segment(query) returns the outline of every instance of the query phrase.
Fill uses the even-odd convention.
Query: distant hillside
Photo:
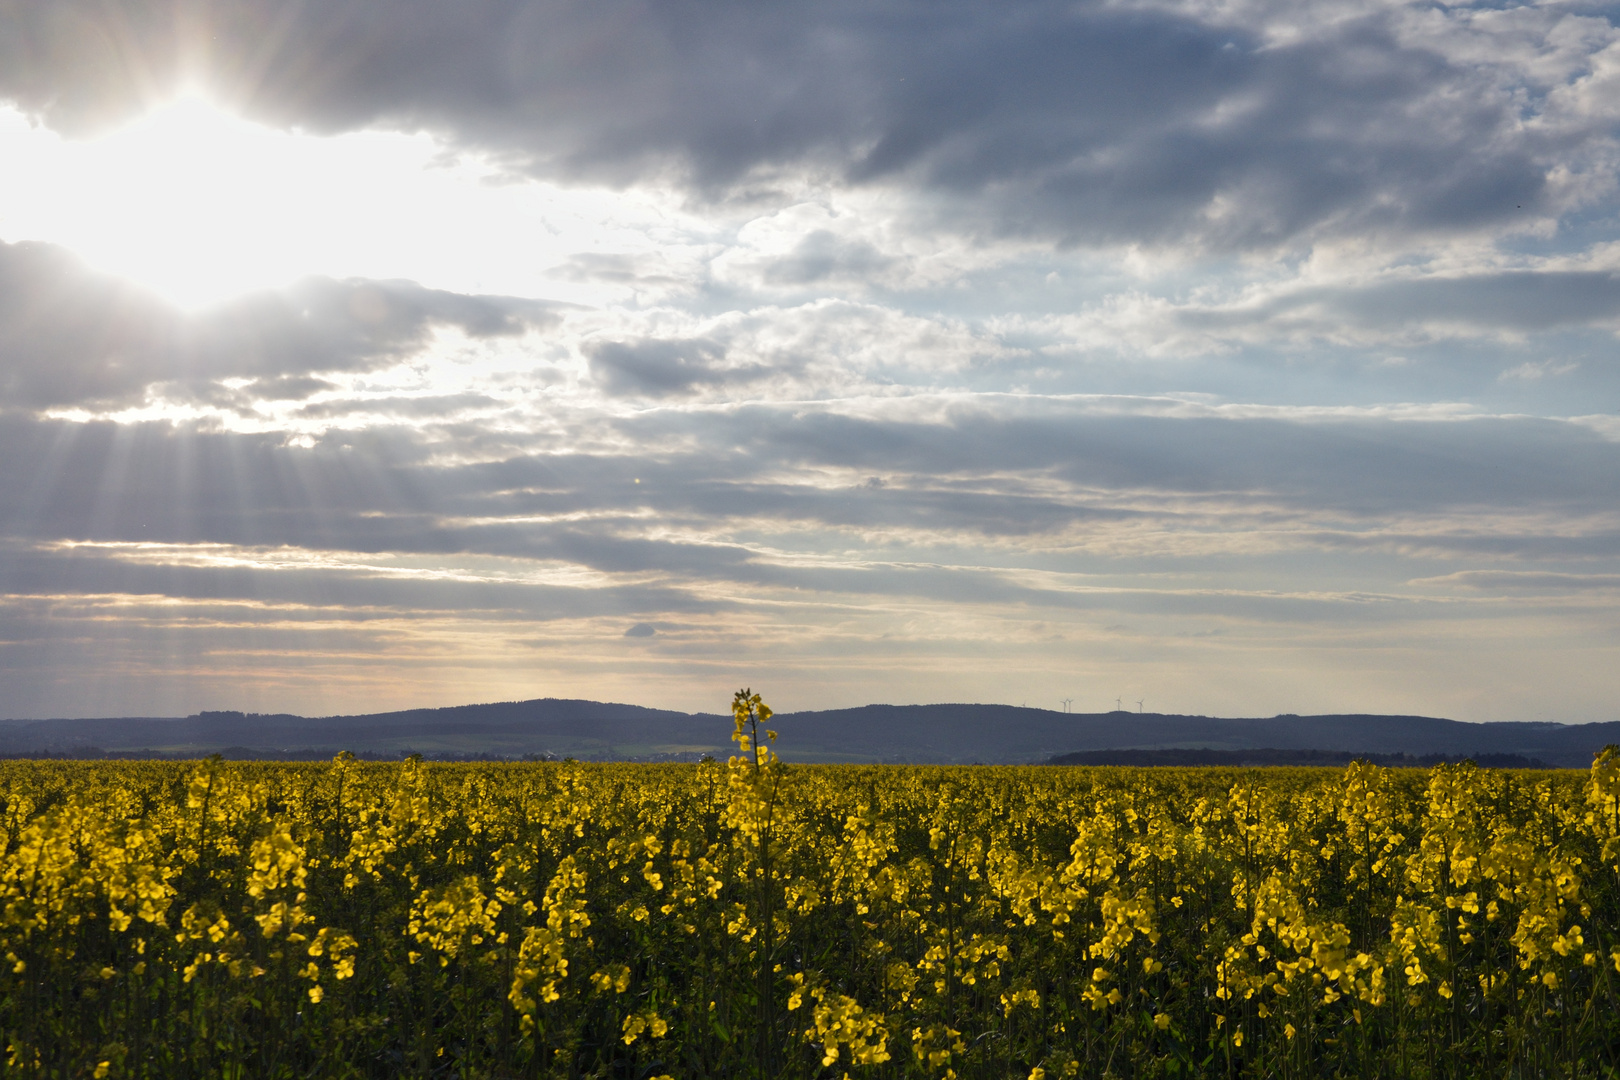
[[[872,706],[862,708],[788,715],[776,722],[784,755],[795,751],[805,760],[847,759],[974,762],[1045,761],[1058,754],[1092,750],[1193,748],[1223,750],[1259,749],[1344,751],[1354,754],[1381,754],[1473,756],[1488,754],[1520,755],[1564,767],[1587,767],[1595,751],[1620,739],[1620,722],[1580,725],[1537,723],[1474,724],[1429,717],[1360,715],[1291,716],[1234,719],[1124,712],[1078,714],[996,705]]]
[[[1319,751],[1360,755],[1451,756],[1515,755],[1562,767],[1586,767],[1595,751],[1620,739],[1620,722],[1571,725],[1544,723],[1475,724],[1430,717],[1359,715],[1289,716],[1238,719],[1124,712],[1074,714],[1002,705],[944,704],[907,706],[873,705],[850,709],[780,714],[771,723],[781,736],[776,748],[786,760],[969,763],[1044,762],[1058,755],[1110,750]],[[539,700],[331,717],[206,712],[191,717],[0,721],[0,756],[152,751],[175,755],[202,755],[229,750],[240,756],[328,756],[341,750],[388,757],[416,751],[431,757],[540,755],[586,759],[688,759],[729,753],[730,717],[580,700]]]
[[[1053,757],[1047,764],[1081,766],[1175,767],[1202,766],[1247,767],[1343,767],[1358,759],[1382,767],[1405,768],[1430,768],[1440,763],[1467,760],[1485,768],[1542,769],[1550,767],[1545,762],[1515,754],[1430,754],[1426,755],[1355,753],[1349,751],[1256,749],[1230,750],[1172,748],[1168,749],[1130,749],[1084,751]]]
[[[541,699],[526,701],[312,718],[286,714],[260,714],[226,711],[206,712],[183,718],[116,718],[0,722],[0,754],[151,750],[172,754],[207,754],[228,749],[263,757],[290,753],[301,757],[330,756],[341,750],[391,756],[415,752],[430,756],[574,756],[585,760],[696,754],[720,750],[731,730],[731,718],[582,700]]]

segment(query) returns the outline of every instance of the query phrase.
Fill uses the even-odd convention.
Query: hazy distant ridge
[[[788,761],[1028,762],[1074,752],[1134,748],[1290,749],[1414,755],[1518,755],[1568,767],[1585,767],[1600,747],[1620,740],[1620,721],[1570,726],[1546,723],[1468,723],[1432,717],[1344,715],[1226,718],[1121,712],[1078,714],[1004,705],[945,704],[901,706],[886,705],[777,715],[772,724],[781,734],[778,749]],[[267,751],[317,750],[369,752],[484,753],[508,756],[539,753],[586,758],[621,758],[727,752],[730,718],[568,698],[318,718],[213,711],[183,718],[118,718],[0,722],[0,753],[147,749],[203,754],[235,746]]]

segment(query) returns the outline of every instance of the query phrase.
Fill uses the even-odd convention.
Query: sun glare
[[[185,95],[102,137],[81,141],[64,139],[8,108],[0,116],[0,240],[44,240],[71,248],[97,268],[131,279],[190,309],[251,290],[281,285],[307,274],[407,279],[449,290],[592,301],[547,272],[576,252],[645,247],[648,219],[662,217],[662,209],[614,193],[564,189],[532,182],[491,182],[495,171],[474,157],[454,155],[428,135],[368,131],[325,137],[273,129],[232,115],[199,95]]]
[[[187,96],[165,105],[123,128],[94,140],[74,143],[33,128],[33,142],[12,179],[34,189],[6,199],[8,233],[59,242],[76,250],[93,265],[137,280],[185,306],[198,306],[253,288],[279,283],[299,273],[299,249],[310,221],[322,213],[310,161],[297,136],[275,132],[232,117],[202,99]]]

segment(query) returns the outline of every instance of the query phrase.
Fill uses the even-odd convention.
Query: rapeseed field
[[[0,762],[5,854],[0,881],[0,1036],[6,1077],[318,1077],[887,1078],[1616,1076],[1620,1028],[1620,754],[1606,750],[1588,772],[1502,772],[1448,764],[1431,770],[1000,768],[784,765],[771,753],[764,702],[745,692],[735,702],[737,757],[690,765],[260,763]]]

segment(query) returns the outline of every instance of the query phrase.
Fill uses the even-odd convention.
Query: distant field
[[[698,765],[39,762],[0,763],[6,847],[0,891],[0,1023],[13,1075],[145,1077],[1036,1077],[1612,1075],[1620,1039],[1620,761],[1610,754],[1588,773],[1430,769],[1074,769],[755,765],[752,758]]]

